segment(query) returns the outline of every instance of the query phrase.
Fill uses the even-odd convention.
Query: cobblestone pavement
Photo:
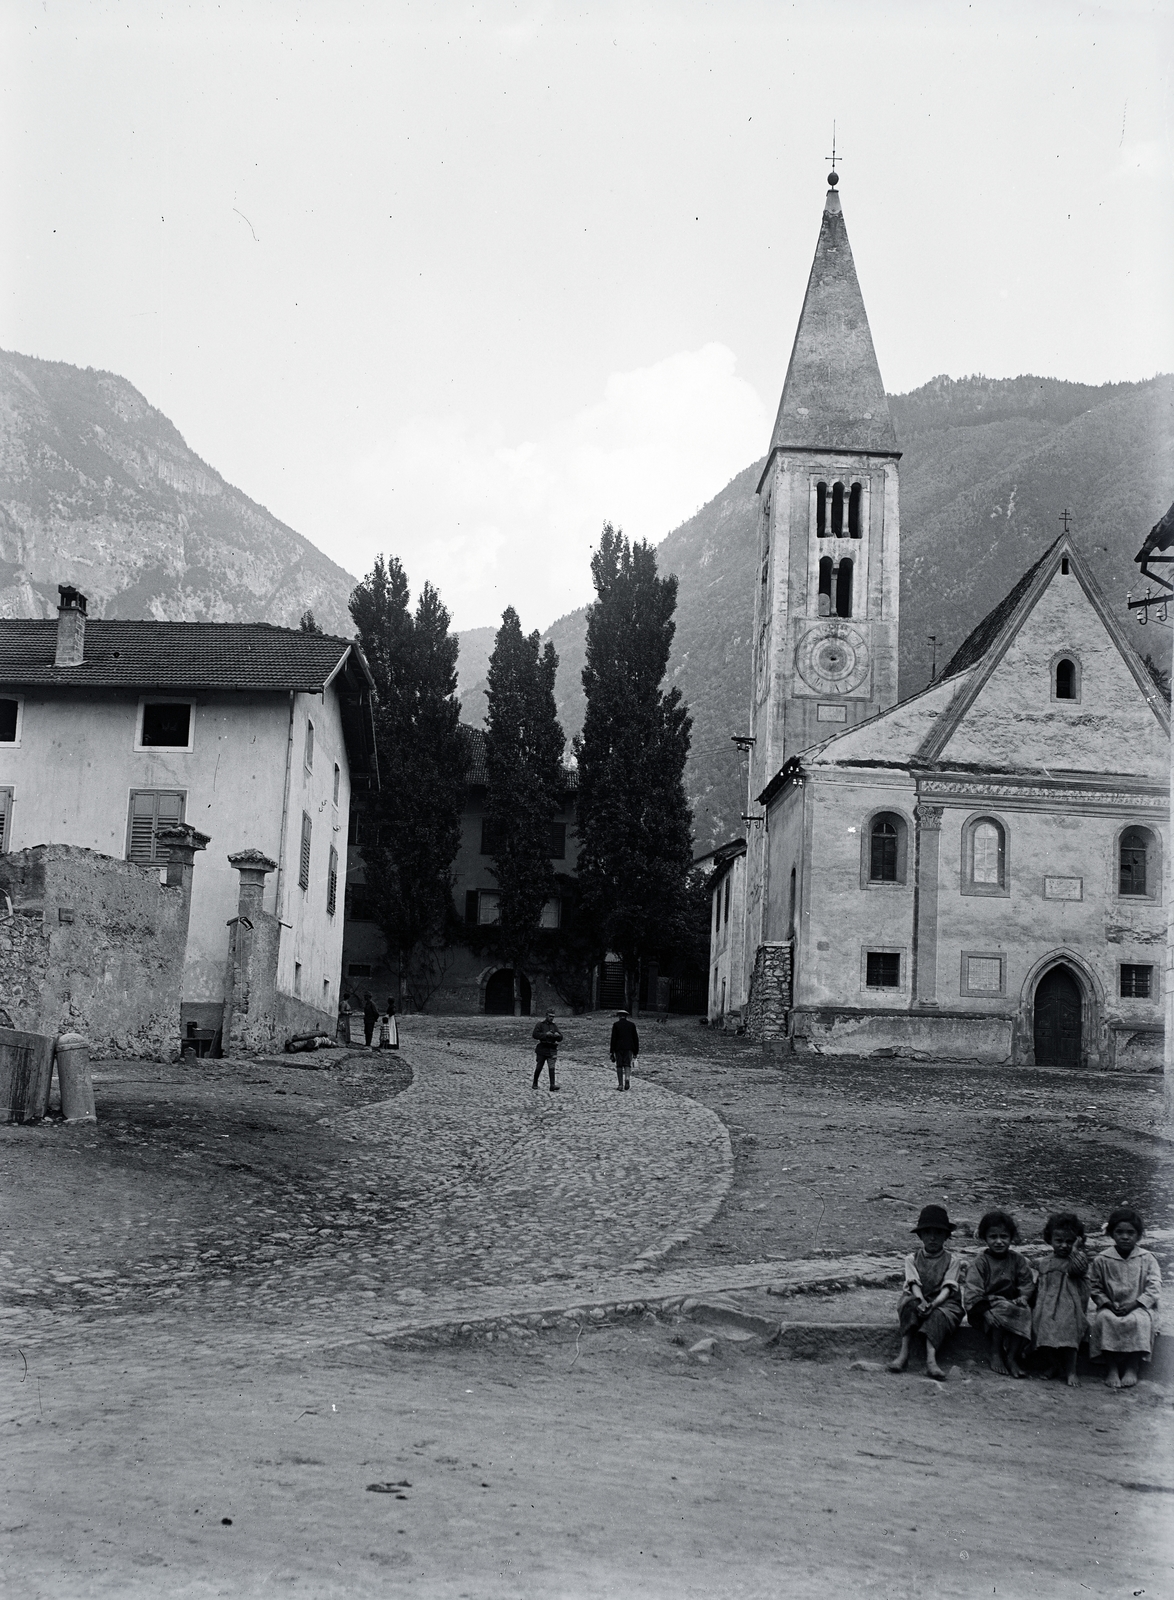
[[[726,1128],[714,1113],[680,1093],[646,1082],[621,1095],[606,1063],[572,1055],[561,1064],[559,1093],[529,1086],[533,1060],[513,1043],[409,1036],[389,1073],[367,1056],[335,1073],[302,1071],[288,1062],[217,1063],[203,1074],[212,1105],[153,1119],[170,1096],[183,1102],[183,1072],[125,1064],[98,1073],[99,1127],[5,1128],[0,1150],[12,1191],[34,1207],[27,1231],[52,1230],[52,1260],[20,1251],[21,1203],[5,1215],[0,1327],[51,1330],[70,1310],[88,1315],[174,1311],[196,1321],[241,1313],[291,1339],[357,1337],[381,1319],[424,1315],[437,1297],[445,1308],[471,1298],[559,1297],[621,1270],[643,1271],[714,1216],[730,1185],[732,1157]],[[262,1116],[292,1094],[306,1101],[296,1144],[273,1149]],[[368,1074],[348,1107],[337,1088],[356,1069]],[[35,1202],[26,1188],[41,1155],[49,1161]],[[110,1120],[102,1102],[117,1095],[121,1110]]]

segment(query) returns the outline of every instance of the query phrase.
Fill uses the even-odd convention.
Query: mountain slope
[[[226,482],[187,447],[177,429],[124,379],[112,374],[0,351],[0,615],[33,617],[55,615],[58,583],[73,582],[87,594],[93,616],[179,620],[262,621],[293,626],[308,607],[325,630],[348,635],[353,630],[346,603],[355,580],[301,536]]]
[[[1174,378],[1098,388],[1032,377],[1004,380],[940,378],[889,403],[903,457],[901,464],[901,598],[900,695],[912,694],[930,679],[934,634],[939,667],[1059,531],[1062,510],[1073,512],[1072,530],[1117,614],[1126,619],[1126,594],[1141,589],[1133,559],[1145,534],[1174,498]],[[659,567],[680,577],[677,631],[669,667],[694,716],[693,746],[686,776],[699,852],[742,831],[746,773],[729,737],[747,726],[757,532],[755,486],[762,463],[754,464],[658,546]],[[561,618],[547,631],[561,657],[556,698],[567,735],[581,727],[585,610]],[[1131,638],[1168,666],[1170,631],[1152,625],[1144,634],[1130,621]],[[464,697],[467,719],[483,716],[483,684]]]

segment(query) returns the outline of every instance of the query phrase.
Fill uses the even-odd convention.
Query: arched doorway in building
[[[487,981],[485,989],[485,1013],[495,1015],[512,1015],[514,1008],[514,969],[504,968],[494,972]],[[525,975],[520,975],[521,1014],[529,1017],[531,1010],[531,986]]]
[[[1083,1062],[1082,1039],[1083,994],[1079,983],[1070,968],[1062,963],[1046,970],[1037,984],[1034,997],[1034,1048],[1036,1064],[1072,1068],[1081,1066]]]

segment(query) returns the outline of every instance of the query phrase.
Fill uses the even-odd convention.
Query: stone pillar
[[[190,920],[191,896],[196,852],[206,850],[211,838],[190,825],[180,823],[159,828],[156,838],[169,850],[169,858],[165,869],[164,888],[178,889],[182,896],[182,907],[178,921],[179,943],[179,990],[180,1006],[174,1016],[174,1032],[171,1047],[178,1057],[182,1049],[182,1025],[181,1021],[183,970],[186,963],[186,945]]]
[[[254,848],[228,855],[228,861],[240,874],[237,915],[228,921],[229,943],[226,973],[222,1049],[225,1056],[273,1049],[276,1042],[276,980],[280,927],[279,918],[263,910],[265,878],[278,864]]]
[[[937,805],[918,804],[915,809],[916,841],[912,944],[912,998],[915,1006],[937,1007],[937,946],[940,833],[943,808]]]

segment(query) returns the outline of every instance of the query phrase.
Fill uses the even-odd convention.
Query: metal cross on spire
[[[828,176],[828,182],[831,187],[835,187],[838,182],[838,176],[836,170],[837,165],[836,140],[836,133],[835,122],[833,122],[833,148],[830,158],[824,158],[830,160],[831,166],[831,170]]]
[[[1063,525],[1063,530],[1066,535],[1069,531],[1071,518],[1071,514],[1066,507],[1061,514],[1059,519]]]

